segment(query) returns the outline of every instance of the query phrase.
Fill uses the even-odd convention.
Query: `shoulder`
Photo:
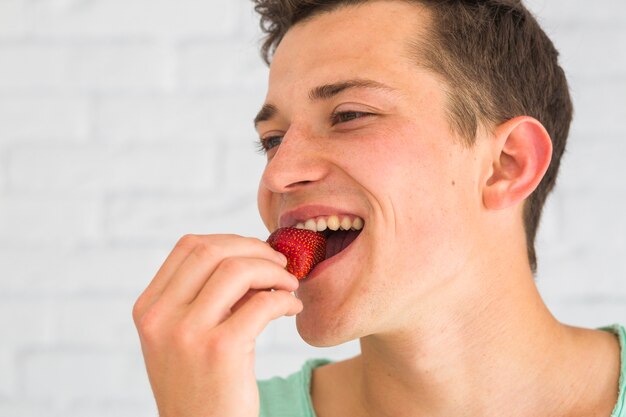
[[[260,404],[260,417],[314,417],[310,393],[311,377],[313,369],[332,362],[327,359],[311,359],[306,361],[300,370],[286,377],[274,377],[270,379],[256,381],[259,390]]]

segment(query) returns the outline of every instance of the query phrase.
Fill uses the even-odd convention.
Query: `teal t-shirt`
[[[311,377],[313,369],[332,362],[327,359],[312,359],[305,362],[301,370],[288,376],[287,378],[275,377],[267,380],[257,381],[260,395],[260,417],[316,417],[313,407],[310,392]],[[610,417],[626,417],[626,331],[623,326],[616,324],[600,328],[614,333],[618,336],[621,349],[621,368],[619,380],[619,394],[617,402]]]

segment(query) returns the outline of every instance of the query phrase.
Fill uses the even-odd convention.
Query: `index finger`
[[[141,296],[143,305],[147,307],[151,305],[166,292],[173,302],[178,304],[189,302],[193,300],[220,261],[225,258],[242,256],[263,258],[285,264],[285,259],[283,255],[275,251],[266,243],[258,239],[233,235],[187,235],[180,239],[148,287]]]

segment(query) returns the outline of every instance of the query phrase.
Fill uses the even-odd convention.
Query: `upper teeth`
[[[327,228],[334,231],[341,229],[342,230],[360,230],[363,228],[364,222],[360,217],[351,218],[350,216],[342,216],[332,215],[330,216],[325,216],[309,219],[304,222],[297,223],[294,227],[301,229],[306,229],[319,232],[326,230]]]

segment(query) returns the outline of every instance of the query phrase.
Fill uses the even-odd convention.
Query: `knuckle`
[[[206,343],[206,347],[209,352],[212,356],[223,357],[230,354],[234,351],[235,346],[233,339],[229,337],[222,332],[213,332],[207,339]]]
[[[141,339],[151,343],[158,340],[155,330],[159,327],[153,324],[154,322],[150,316],[151,315],[145,314],[139,321],[137,325],[137,329]]]
[[[152,340],[156,339],[160,329],[162,329],[163,317],[161,310],[157,305],[153,305],[142,314],[139,315],[136,319],[137,328],[141,336],[147,340]]]
[[[143,315],[144,310],[145,310],[143,298],[139,297],[134,304],[132,310],[132,314],[133,320],[136,326],[138,326]]]
[[[230,257],[232,258],[226,258],[221,262],[219,266],[225,274],[225,275],[230,276],[240,275],[247,271],[248,269],[245,264],[246,264],[245,260],[238,258]]]
[[[208,261],[216,257],[220,252],[220,248],[219,244],[210,239],[199,239],[191,252],[191,254],[197,258],[202,261]]]
[[[179,239],[175,246],[177,248],[187,250],[192,250],[203,241],[199,235],[192,234],[186,234]]]
[[[192,348],[197,346],[197,333],[194,328],[183,321],[178,324],[172,331],[172,343],[176,346],[183,350],[188,350]]]
[[[198,243],[194,250],[194,254],[203,259],[209,258],[211,256],[215,253],[216,245],[209,241],[203,240]]]

